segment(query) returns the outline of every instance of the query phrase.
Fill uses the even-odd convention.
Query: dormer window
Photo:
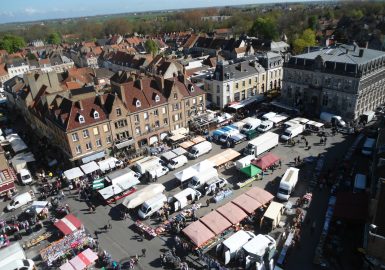
[[[155,102],[159,102],[160,100],[160,99],[159,95],[156,95],[155,98]]]
[[[78,121],[79,119],[79,123],[82,123],[80,124],[85,123],[85,119],[84,116],[80,115],[79,114]]]
[[[99,117],[100,117],[98,112],[96,111],[94,111],[93,115],[94,119],[99,119]]]
[[[194,92],[194,86],[192,84],[190,87],[190,92]]]
[[[136,100],[136,107],[141,107],[141,104],[140,100]]]

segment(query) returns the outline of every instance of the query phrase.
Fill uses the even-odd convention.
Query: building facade
[[[293,57],[285,64],[284,68],[283,87],[281,92],[282,102],[294,107],[298,109],[302,112],[310,116],[319,117],[320,112],[325,111],[339,115],[348,120],[355,120],[366,111],[373,110],[379,105],[385,103],[385,52],[361,48],[355,45],[339,45],[307,53]]]

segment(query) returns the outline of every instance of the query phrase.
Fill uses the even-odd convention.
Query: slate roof
[[[249,62],[245,61],[244,62],[240,62],[232,64],[227,64],[227,62],[224,62],[218,63],[214,72],[213,80],[217,80],[216,74],[218,73],[219,75],[219,80],[222,81],[227,80],[226,77],[227,72],[229,74],[231,79],[235,79],[235,80],[254,75],[265,72],[264,68],[260,65],[258,63],[254,63],[255,66],[252,66]]]

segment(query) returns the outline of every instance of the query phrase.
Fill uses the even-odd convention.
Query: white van
[[[206,141],[202,142],[193,146],[190,150],[189,154],[188,154],[190,158],[195,159],[204,154],[209,153],[212,149],[212,145],[210,142]]]
[[[195,189],[197,189],[204,185],[205,183],[214,178],[218,178],[218,174],[217,170],[213,168],[210,168],[197,175],[193,177],[192,178],[188,185],[188,187]]]
[[[166,197],[162,192],[154,197],[148,200],[143,203],[138,211],[138,214],[140,218],[145,219],[151,216],[163,207],[165,202],[167,202],[167,198]]]
[[[20,179],[21,183],[25,185],[30,184],[31,184],[33,180],[30,172],[28,169],[20,169],[18,174]]]
[[[12,211],[22,206],[32,202],[35,198],[35,196],[32,190],[28,191],[30,192],[26,192],[19,195],[15,196],[7,206],[8,207],[6,207],[8,211]]]
[[[202,194],[198,191],[194,189],[190,188],[187,188],[171,197],[168,198],[168,202],[173,212],[179,211],[188,205],[193,203],[201,198]]]
[[[21,260],[16,260],[11,262],[8,264],[1,267],[2,270],[33,270],[35,266],[34,261],[30,259],[19,259]]]
[[[361,192],[366,190],[366,175],[358,173],[355,176],[354,186],[353,188],[353,192]]]
[[[188,161],[187,157],[183,155],[180,155],[170,160],[167,166],[170,170],[173,170],[180,167],[184,166]]]
[[[300,134],[304,131],[304,126],[300,124],[286,128],[284,132],[283,133],[280,138],[285,141],[292,139]]]
[[[216,249],[217,255],[222,254],[222,257],[225,265],[229,263],[232,260],[238,257],[243,246],[249,241],[255,237],[256,237],[256,235],[250,231],[248,231],[240,230],[232,235],[221,243],[217,245]]]
[[[280,182],[279,189],[277,193],[277,197],[282,200],[288,200],[297,183],[298,179],[299,169],[292,167],[291,167],[287,169]]]
[[[375,139],[371,138],[367,138],[364,143],[363,147],[362,148],[362,154],[369,156],[371,156],[373,152],[375,145]]]
[[[258,128],[257,129],[260,133],[265,132],[273,128],[274,124],[272,121],[266,120],[267,121],[262,121]]]
[[[208,181],[204,184],[204,189],[205,195],[214,194],[215,194],[215,192],[221,188],[225,187],[228,183],[227,180],[223,179],[224,178],[216,177],[218,178],[213,178]]]

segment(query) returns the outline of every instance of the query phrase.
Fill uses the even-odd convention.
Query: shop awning
[[[258,187],[253,187],[245,193],[247,195],[258,201],[263,205],[264,205],[273,200],[274,196],[272,194],[265,190]]]
[[[71,233],[81,228],[82,224],[81,221],[72,214],[70,214],[66,216],[53,224],[57,227],[64,235],[72,234]]]
[[[115,146],[117,149],[121,149],[125,147],[127,147],[133,144],[134,144],[135,140],[134,142],[134,139],[128,139],[130,140],[126,140],[115,144]]]
[[[208,160],[212,161],[217,167],[222,165],[228,162],[233,160],[239,156],[240,156],[240,153],[232,149],[228,149],[222,152],[221,153],[209,158]]]
[[[87,163],[91,161],[105,157],[105,151],[101,151],[85,157],[83,158],[82,159],[82,163]]]
[[[200,221],[216,234],[220,234],[232,225],[228,220],[219,213],[216,211],[211,211],[200,219]]]
[[[183,155],[187,153],[187,151],[181,147],[179,147],[171,151],[174,153],[178,156]]]
[[[84,174],[79,167],[77,167],[64,171],[64,176],[69,180],[75,179],[80,177],[84,175]]]
[[[169,137],[169,141],[170,140],[174,142],[184,139],[186,136],[181,134],[176,134],[176,135]]]
[[[91,173],[99,170],[99,167],[95,161],[92,161],[90,162],[80,166],[81,170],[85,173],[83,174],[89,174]]]
[[[228,202],[228,203],[216,209],[222,215],[234,225],[239,223],[241,221],[247,217],[247,213],[245,212],[239,207],[233,203],[232,202]]]
[[[98,256],[89,248],[88,248],[69,261],[69,262],[73,267],[74,269],[78,270],[82,270],[84,269],[93,263],[98,259]]]
[[[251,161],[251,165],[252,164],[263,170],[265,170],[280,160],[280,158],[271,153],[269,153],[262,157]]]
[[[363,221],[366,219],[368,212],[368,196],[363,192],[356,193],[350,192],[338,192],[336,195],[336,201],[333,216],[336,218],[350,220],[359,220]]]
[[[182,232],[198,247],[202,246],[205,243],[214,237],[215,237],[215,234],[200,221],[195,221],[185,228],[184,228]]]
[[[186,135],[190,132],[189,131],[187,128],[181,127],[181,128],[171,131],[172,136],[180,134],[181,135]]]
[[[182,182],[183,182],[193,177],[198,174],[198,171],[192,168],[193,167],[189,167],[185,169],[174,174],[177,179]]]
[[[86,268],[87,266],[81,259],[79,256],[75,256],[77,257],[72,258],[69,262],[75,270],[82,270]]]
[[[206,139],[205,138],[201,136],[198,136],[190,140],[195,144],[197,144],[201,142],[206,141]]]
[[[194,145],[196,144],[191,141],[186,141],[181,143],[180,142],[179,146],[185,149],[187,149],[193,146]]]
[[[241,172],[245,174],[249,177],[252,177],[256,175],[261,173],[262,171],[262,170],[255,166],[251,164],[245,167],[240,169]]]
[[[243,194],[239,196],[232,200],[232,204],[233,203],[245,211],[246,213],[251,214],[260,207],[262,206],[262,204],[256,200],[245,194]]]

